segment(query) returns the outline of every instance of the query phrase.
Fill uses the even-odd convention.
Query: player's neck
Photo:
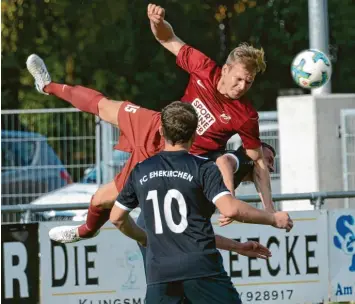
[[[165,151],[171,152],[176,151],[188,151],[190,147],[190,145],[189,143],[183,144],[177,144],[173,145],[167,142],[165,142],[164,152]]]

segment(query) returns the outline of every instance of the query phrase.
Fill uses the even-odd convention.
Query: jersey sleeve
[[[137,196],[134,185],[134,171],[133,169],[124,187],[118,196],[115,205],[120,208],[129,211],[131,211],[136,208],[139,204]]]
[[[180,49],[180,50],[176,58],[176,64],[189,73],[196,73],[199,71],[206,69],[208,67],[212,67],[216,66],[216,63],[211,59],[201,52],[194,48],[186,44]]]
[[[200,169],[200,179],[204,194],[209,201],[215,203],[217,199],[224,195],[231,194],[225,185],[221,174],[216,164],[212,161],[208,161],[202,165]]]
[[[256,112],[252,114],[240,128],[238,131],[238,133],[242,141],[243,147],[246,149],[255,149],[260,147],[261,146],[261,142],[259,132],[259,118],[257,112]]]

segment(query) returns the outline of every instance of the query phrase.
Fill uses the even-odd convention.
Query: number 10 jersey
[[[146,231],[148,238],[146,264],[147,284],[151,284],[176,281],[214,275],[224,272],[221,256],[216,248],[214,231],[210,219],[215,210],[215,202],[219,197],[230,194],[224,183],[219,170],[215,163],[207,159],[190,154],[186,151],[163,151],[158,154],[138,164],[132,171],[124,188],[117,198],[116,206],[129,211],[139,206],[141,208]]]

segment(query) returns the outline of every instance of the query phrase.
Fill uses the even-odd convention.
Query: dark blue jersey
[[[148,284],[174,281],[207,276],[218,274],[224,271],[220,254],[216,248],[214,231],[210,219],[215,210],[214,202],[220,197],[230,193],[224,184],[219,170],[215,163],[207,159],[192,155],[185,151],[170,152],[164,151],[137,165],[130,175],[128,181],[117,199],[117,205],[127,210],[132,210],[139,205],[142,211],[143,219],[148,238],[146,265],[147,279]]]

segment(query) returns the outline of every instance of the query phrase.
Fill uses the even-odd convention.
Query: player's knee
[[[116,101],[110,100],[106,98],[102,98],[99,102],[98,105],[99,117],[103,120],[108,122],[114,125],[118,125],[117,119],[119,110],[121,106],[124,103],[121,101]]]
[[[107,209],[111,209],[113,206],[116,199],[118,195],[118,192],[114,182],[109,182],[111,183],[106,184],[99,188],[93,196],[91,202],[92,205],[99,208]]]
[[[236,158],[229,154],[224,154],[216,159],[216,163],[218,167],[223,166],[228,166],[234,169],[232,170],[235,171],[237,165]]]
[[[93,195],[91,202],[92,205],[98,208],[105,209],[110,209],[112,208],[114,204],[114,200],[100,193],[97,193]]]
[[[216,159],[216,163],[218,167],[219,166],[224,165],[229,163],[229,159],[227,155],[225,154],[220,156]]]

